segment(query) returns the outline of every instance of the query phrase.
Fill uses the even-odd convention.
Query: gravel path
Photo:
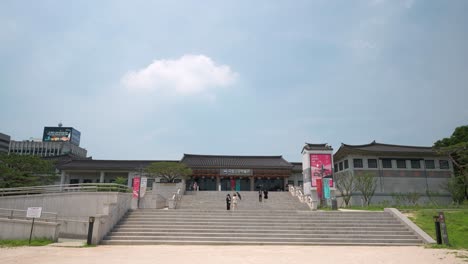
[[[334,263],[359,264],[374,263],[423,264],[466,263],[467,258],[455,257],[459,254],[468,255],[468,251],[459,251],[439,249],[428,249],[421,247],[377,247],[355,246],[171,246],[162,245],[158,246],[101,246],[90,248],[64,248],[47,246],[39,247],[0,248],[0,264],[16,263],[35,264],[80,264],[97,263],[126,264],[149,263],[154,264],[158,263],[227,264],[263,263],[267,264],[278,263]]]

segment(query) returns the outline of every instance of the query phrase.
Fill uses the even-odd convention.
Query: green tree
[[[154,162],[145,168],[145,172],[149,173],[152,177],[160,177],[164,179],[168,182],[174,182],[176,178],[181,178],[185,179],[192,174],[192,170],[182,163],[176,162]]]
[[[346,206],[348,206],[353,193],[356,190],[355,179],[348,170],[343,172],[341,172],[335,173],[334,177],[336,182],[336,188],[340,191],[341,195],[342,196]]]
[[[444,138],[435,142],[433,148],[439,153],[448,156],[452,162],[454,166],[455,179],[448,185],[453,185],[453,186],[449,188],[453,190],[458,189],[454,185],[459,184],[464,191],[464,195],[465,199],[468,198],[468,125],[464,125],[456,128],[455,130],[449,138]]]
[[[360,192],[362,195],[364,199],[366,206],[369,206],[370,204],[371,199],[374,195],[377,185],[376,181],[377,181],[373,174],[368,172],[364,172],[366,173],[359,173],[355,175],[355,180],[356,190]]]
[[[49,184],[57,177],[55,171],[53,162],[48,160],[44,160],[39,157],[30,155],[23,155],[9,154],[11,155],[1,154],[0,157],[0,188],[7,188],[31,186]]]
[[[120,176],[116,178],[114,183],[122,185],[127,185],[128,181],[129,180],[125,177],[122,177]]]

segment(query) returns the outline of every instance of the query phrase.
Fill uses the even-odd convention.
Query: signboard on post
[[[446,223],[445,221],[445,217],[443,212],[439,212],[439,219],[440,227],[442,235],[442,239],[444,243],[444,244],[449,245],[449,241],[447,229]]]
[[[40,218],[42,213],[42,207],[28,207],[26,217],[28,218],[32,218],[32,222],[30,234],[29,243],[30,245],[31,241],[33,232],[34,223],[35,221],[35,218]]]
[[[40,218],[41,216],[42,211],[42,207],[28,207],[26,217],[29,218]]]

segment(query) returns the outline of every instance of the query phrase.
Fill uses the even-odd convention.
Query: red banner
[[[138,198],[138,193],[140,185],[140,177],[136,177],[134,178],[133,179],[133,198]]]
[[[311,181],[312,187],[318,187],[317,184],[317,179],[329,178],[330,179],[329,184],[330,187],[333,187],[332,170],[332,161],[331,154],[310,154],[311,177]]]
[[[317,195],[319,200],[321,200],[323,197],[323,191],[322,180],[323,179],[320,178],[316,179],[317,189]]]

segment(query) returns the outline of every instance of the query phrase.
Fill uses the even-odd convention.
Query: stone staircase
[[[305,204],[298,201],[297,197],[293,197],[289,192],[268,192],[268,199],[262,199],[262,203],[259,202],[258,196],[258,192],[239,192],[242,198],[238,204],[238,209],[241,210],[310,210],[310,208]],[[224,191],[220,192],[216,191],[202,191],[198,192],[186,192],[182,199],[177,207],[179,209],[206,210],[226,210],[226,195],[228,194],[233,195],[233,192]]]
[[[153,244],[198,245],[420,245],[424,242],[387,212],[352,212],[330,211],[313,211],[301,209],[302,205],[291,196],[287,199],[288,193],[269,193],[269,199],[264,203],[259,203],[256,192],[247,192],[241,193],[243,199],[239,204],[239,211],[227,211],[225,207],[224,193],[210,192],[199,192],[195,194],[184,196],[179,210],[167,210],[142,209],[129,212],[100,243],[108,245],[149,245]]]

